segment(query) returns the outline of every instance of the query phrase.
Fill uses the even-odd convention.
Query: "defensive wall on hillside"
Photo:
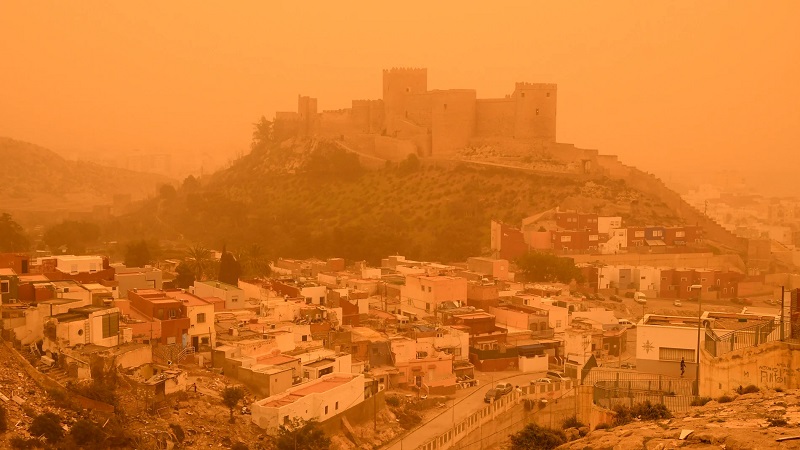
[[[557,84],[517,82],[514,91],[503,98],[491,99],[478,99],[475,89],[451,89],[429,90],[427,82],[427,68],[393,68],[383,71],[383,90],[381,99],[353,100],[349,108],[317,112],[317,99],[299,95],[297,112],[276,112],[274,130],[278,138],[296,136],[335,139],[351,142],[367,151],[377,150],[389,159],[398,160],[408,155],[408,146],[384,139],[392,138],[412,144],[417,156],[440,156],[453,154],[477,138],[497,138],[533,142],[556,143]]]

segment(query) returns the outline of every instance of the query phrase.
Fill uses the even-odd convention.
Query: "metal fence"
[[[683,395],[690,395],[692,391],[692,381],[687,379],[668,376],[659,374],[645,373],[629,370],[610,368],[592,368],[584,378],[581,384],[595,386],[599,383],[614,383],[607,385],[612,388],[620,388],[653,391],[672,393]]]
[[[661,404],[667,407],[673,413],[680,412],[680,413],[688,411],[694,398],[690,389],[688,393],[679,395],[673,392],[636,389],[628,387],[616,387],[613,382],[600,382],[594,386],[594,403],[605,408],[612,409],[616,406],[626,406],[631,407],[638,403],[648,402],[655,404]]]
[[[705,333],[705,350],[714,357],[718,357],[727,353],[769,342],[778,341],[782,339],[781,323],[777,320],[772,320],[755,325],[730,332],[723,335],[718,335],[710,328],[706,328]]]

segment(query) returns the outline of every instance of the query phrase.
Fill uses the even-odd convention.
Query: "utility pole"
[[[700,394],[699,390],[700,380],[700,360],[701,350],[700,346],[701,336],[701,325],[702,321],[701,316],[701,297],[702,285],[692,285],[689,289],[697,292],[698,309],[697,326],[697,340],[696,365],[695,394],[698,398]]]
[[[785,286],[781,285],[781,302],[780,325],[781,329],[780,334],[780,340],[783,341],[785,340],[785,335],[784,316],[785,306],[784,302],[785,296]]]

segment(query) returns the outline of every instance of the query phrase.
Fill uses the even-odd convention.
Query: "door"
[[[199,337],[195,336],[194,335],[191,339],[192,345],[196,351],[199,347]]]

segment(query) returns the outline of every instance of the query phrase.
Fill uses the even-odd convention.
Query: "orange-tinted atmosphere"
[[[558,140],[618,155],[623,161],[653,172],[703,166],[715,169],[766,169],[798,164],[800,110],[800,2],[440,2],[420,1],[398,2],[193,2],[48,2],[4,1],[0,6],[0,135],[40,144],[72,157],[88,153],[138,150],[218,154],[224,159],[247,149],[253,124],[262,114],[270,118],[276,110],[294,110],[298,94],[318,97],[320,110],[348,107],[351,99],[381,98],[381,69],[396,66],[428,67],[430,88],[476,88],[479,98],[499,97],[511,92],[516,81],[558,83]]]

